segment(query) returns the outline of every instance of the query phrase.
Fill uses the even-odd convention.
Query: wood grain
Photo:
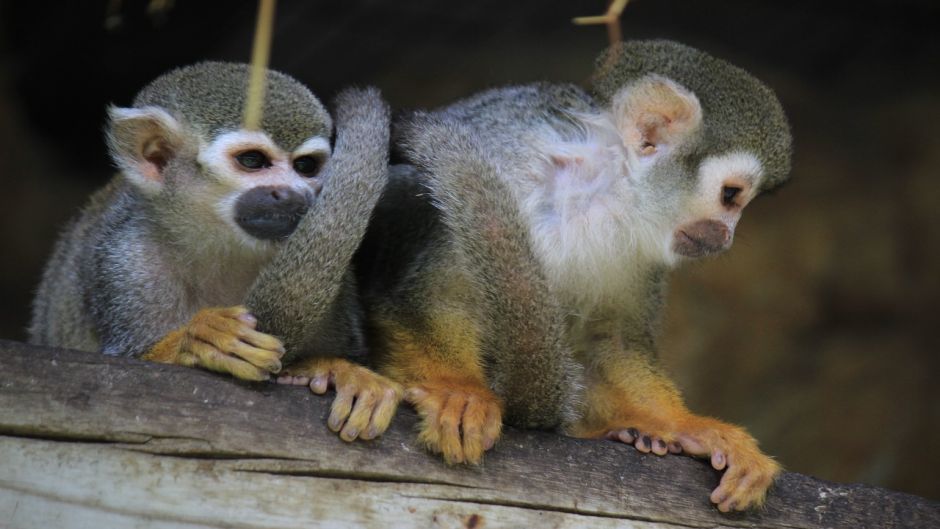
[[[588,527],[667,528],[685,527],[860,528],[940,527],[940,502],[870,486],[836,484],[793,473],[782,475],[762,512],[722,515],[707,501],[720,476],[703,462],[684,457],[643,455],[618,443],[572,439],[551,433],[510,429],[480,468],[450,467],[415,444],[415,414],[403,407],[389,431],[377,441],[346,444],[324,426],[331,398],[312,395],[307,388],[245,383],[193,369],[0,341],[0,527],[481,527]]]

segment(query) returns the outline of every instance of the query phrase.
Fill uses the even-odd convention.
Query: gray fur
[[[215,184],[194,159],[199,145],[212,135],[240,128],[248,66],[222,63],[202,63],[169,72],[143,89],[134,102],[138,106],[159,106],[180,122],[188,141],[165,167],[166,179],[158,193],[144,192],[120,173],[98,193],[62,234],[47,265],[34,302],[30,342],[129,356],[138,356],[171,331],[185,325],[199,309],[242,304],[253,282],[282,242],[263,242],[247,247],[229,225],[222,223],[200,197]],[[329,163],[327,189],[302,222],[301,239],[288,245],[248,298],[272,320],[270,327],[284,333],[293,345],[304,343],[308,349],[343,355],[361,348],[360,311],[348,266],[350,257],[360,240],[374,200],[386,177],[388,113],[376,92],[353,92],[339,98],[340,123],[350,132],[341,131],[337,154]],[[263,127],[284,149],[291,149],[310,136],[329,136],[332,122],[321,103],[307,89],[286,75],[270,72]],[[303,309],[322,316],[330,305],[336,325],[310,339],[310,333],[323,330],[325,325],[297,329],[318,320]],[[287,278],[299,279],[289,297]],[[267,298],[258,290],[267,284],[274,290]],[[278,308],[277,304],[297,301],[297,306]],[[306,267],[305,258],[317,266]]]
[[[322,354],[335,355],[364,352],[361,315],[351,261],[365,233],[371,213],[387,181],[389,130],[389,110],[376,89],[358,90],[350,89],[340,94],[336,102],[337,140],[334,154],[324,169],[326,182],[322,194],[295,231],[280,249],[271,264],[263,269],[247,295],[246,304],[259,320],[259,329],[282,339],[288,352],[283,361],[288,362],[297,354]]]
[[[507,423],[525,427],[551,428],[576,418],[579,406],[579,391],[583,386],[581,366],[576,362],[565,337],[566,323],[563,310],[551,295],[545,279],[530,248],[524,224],[518,213],[511,191],[498,177],[484,149],[476,144],[477,136],[468,133],[459,121],[429,118],[421,123],[421,138],[434,141],[408,145],[417,163],[427,171],[427,185],[457,251],[453,261],[463,264],[462,271],[471,277],[482,296],[485,336],[484,355],[488,362],[489,381],[495,393],[504,399]],[[514,391],[524,380],[528,391]]]
[[[526,225],[512,191],[502,183],[521,179],[540,153],[539,139],[547,133],[560,140],[577,141],[586,134],[578,117],[604,110],[616,90],[650,73],[659,73],[691,89],[702,101],[705,127],[694,147],[653,168],[647,181],[639,183],[637,192],[672,216],[680,195],[694,190],[695,168],[704,155],[742,149],[754,150],[766,167],[763,190],[777,185],[788,176],[791,139],[786,121],[773,92],[745,72],[691,48],[663,41],[625,43],[613,69],[601,71],[595,89],[596,99],[574,86],[542,83],[490,90],[436,111],[411,113],[395,125],[394,143],[405,159],[419,167],[411,173],[430,190],[431,197],[424,199],[438,207],[440,219],[419,237],[434,243],[423,252],[413,251],[414,260],[403,262],[412,271],[411,282],[435,285],[435,281],[420,274],[458,274],[473,280],[478,296],[469,300],[492,331],[487,346],[490,383],[507,404],[507,421],[518,425],[561,426],[569,424],[586,381],[603,379],[604,357],[641,354],[650,370],[656,372],[655,341],[666,288],[666,266],[662,263],[638,260],[627,264],[634,278],[628,295],[588,308],[569,305],[551,291],[533,252]],[[459,269],[434,265],[441,260],[462,263]],[[584,368],[584,373],[570,361],[574,356]],[[427,296],[439,296],[441,291],[428,289]]]
[[[695,93],[701,102],[706,127],[702,148],[713,154],[744,147],[758,155],[767,170],[760,189],[767,190],[777,187],[789,178],[792,144],[788,122],[778,99],[770,88],[742,69],[697,49],[673,41],[656,40],[652,41],[626,41],[613,46],[598,58],[593,83],[593,92],[600,102],[609,103],[610,99],[622,86],[649,74],[658,74],[677,82]]]
[[[134,101],[134,107],[156,106],[164,109],[186,126],[210,140],[222,133],[238,129],[241,125],[247,96],[250,68],[247,64],[220,62],[203,62],[173,70],[161,76],[139,92]],[[332,126],[329,114],[306,87],[288,75],[269,69],[261,126],[283,150],[291,152],[308,138],[314,136],[329,137]]]

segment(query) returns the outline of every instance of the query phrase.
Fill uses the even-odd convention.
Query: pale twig
[[[275,0],[260,0],[255,32],[250,69],[250,77],[246,104],[244,111],[244,129],[249,130],[255,130],[259,128],[262,117],[265,92],[267,66],[270,54],[275,3]]]
[[[576,17],[571,21],[577,25],[593,25],[606,24],[611,46],[621,41],[622,37],[620,27],[620,16],[630,0],[612,0],[605,14],[597,16]]]

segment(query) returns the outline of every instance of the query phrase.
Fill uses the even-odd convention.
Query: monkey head
[[[322,104],[307,88],[289,76],[273,71],[268,71],[263,120],[258,130],[245,130],[241,125],[250,68],[242,64],[206,62],[170,71],[141,90],[131,108],[109,108],[108,142],[114,161],[133,188],[145,197],[147,206],[162,210],[153,218],[165,220],[162,232],[172,239],[191,239],[206,244],[269,252],[275,243],[291,234],[321,190],[320,171],[330,154],[331,119]]]
[[[641,41],[623,43],[610,49],[599,59],[594,88],[596,97],[608,104],[630,156],[630,168],[635,182],[651,205],[642,207],[655,210],[661,228],[662,254],[665,264],[673,265],[685,259],[714,255],[730,248],[736,227],[743,210],[759,193],[778,186],[788,178],[791,152],[791,137],[788,124],[779,102],[771,90],[747,72],[695,49],[671,41]]]

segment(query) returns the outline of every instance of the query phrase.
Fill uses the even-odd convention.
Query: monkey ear
[[[670,79],[659,75],[651,74],[623,88],[615,94],[612,103],[614,115],[625,145],[631,148],[641,156],[649,156],[681,141],[698,128],[702,119],[701,106],[695,94]]]
[[[149,192],[159,191],[163,182],[163,171],[167,163],[181,147],[183,139],[182,128],[179,122],[160,107],[124,108],[112,106],[108,109],[109,119],[107,139],[112,158],[131,183]]]

